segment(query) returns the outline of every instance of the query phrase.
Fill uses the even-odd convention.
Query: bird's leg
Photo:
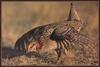
[[[60,52],[58,54],[57,64],[62,64],[62,61],[63,57],[62,55],[61,57],[62,53],[66,54],[64,48],[63,50],[63,45],[62,41],[59,41],[58,43],[59,47],[60,48],[58,48]]]
[[[59,59],[59,58],[61,55],[60,45],[58,41],[57,43],[57,48],[54,50],[56,51],[58,56],[57,59],[58,61]]]
[[[62,41],[61,41],[60,45],[64,47],[62,48],[61,47],[61,51],[66,55],[66,53],[64,48],[65,46],[67,48],[66,44]]]
[[[63,45],[62,41],[59,42],[60,46],[60,50],[62,54],[62,52],[65,53],[65,50],[63,49]]]

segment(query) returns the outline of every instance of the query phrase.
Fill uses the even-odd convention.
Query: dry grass
[[[69,11],[70,7],[70,2],[37,2],[2,2],[2,45],[1,43],[2,49],[2,65],[29,65],[44,64],[42,65],[54,64],[56,60],[55,56],[55,53],[51,55],[47,54],[48,58],[46,59],[39,56],[34,56],[38,54],[31,55],[33,56],[31,57],[30,57],[22,53],[15,54],[15,52],[18,53],[12,49],[17,39],[23,34],[33,28],[38,26],[55,22],[66,19],[68,16]],[[87,23],[83,25],[85,26],[84,27],[81,31],[81,33],[87,36],[95,38],[98,44],[98,38],[99,34],[98,29],[99,22],[98,20],[99,16],[98,11],[99,5],[98,1],[91,1],[93,2],[85,1],[81,2],[76,1],[74,4],[80,16],[84,23],[85,22]],[[68,57],[70,59],[65,60],[64,63],[64,64],[71,65],[82,65],[81,63],[75,63],[73,59],[74,58]],[[95,61],[95,66],[99,62]],[[14,57],[13,57],[9,59],[10,56],[16,56]],[[55,58],[55,59],[51,59],[51,58]],[[84,64],[88,65],[86,63]],[[43,55],[45,55],[44,53]],[[90,64],[93,65],[94,64]],[[97,50],[98,52],[98,49]]]

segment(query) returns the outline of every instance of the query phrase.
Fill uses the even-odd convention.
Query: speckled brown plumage
[[[87,37],[80,34],[79,32],[81,28],[83,23],[82,23],[75,10],[72,6],[71,9],[68,20],[64,20],[64,21],[57,22],[50,24],[40,26],[33,29],[26,33],[17,40],[15,45],[15,49],[18,50],[27,52],[34,51],[34,50],[40,52],[48,52],[52,50],[55,50],[56,51],[58,56],[57,61],[58,61],[61,55],[61,53],[64,53],[66,55],[65,49],[69,50],[69,46],[72,45],[73,45],[73,43],[77,45],[78,44],[82,46],[83,44],[83,46],[87,46],[88,47],[92,49],[93,47],[92,48],[90,47],[89,47],[91,43],[94,45],[92,42],[93,41],[89,41],[92,39],[87,38]]]

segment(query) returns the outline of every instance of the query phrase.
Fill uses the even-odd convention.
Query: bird
[[[73,29],[78,32],[80,32],[80,30],[82,27],[83,22],[81,22],[80,17],[79,17],[77,12],[73,6],[72,2],[71,5],[71,6],[68,19],[66,20],[60,21],[57,23],[48,24],[36,27],[37,28],[32,29],[24,34],[19,38],[18,39],[15,44],[14,48],[19,51],[22,51],[28,53],[26,52],[39,51],[41,52],[43,48],[45,50],[43,50],[44,52],[47,48],[49,52],[50,50],[48,49],[54,49],[56,52],[58,57],[57,60],[58,61],[60,57],[62,52],[65,53],[64,49],[63,51],[63,45],[64,47],[64,48],[68,50],[68,45],[72,44],[71,43],[70,39],[73,40],[74,38],[71,39],[72,38],[68,38],[69,35],[66,34],[69,34],[70,31],[73,31]],[[70,34],[71,36],[73,35],[71,34]],[[53,45],[52,46],[52,47],[49,46]]]
[[[74,24],[76,23],[70,23],[71,26],[77,26],[74,28],[77,28],[77,31],[80,32],[80,30],[84,27],[84,23],[81,18],[80,18],[78,13],[77,10],[76,10],[74,5],[73,4],[72,2],[70,5],[71,6],[70,9],[69,15],[67,21],[74,21],[72,20],[79,22],[79,23]]]

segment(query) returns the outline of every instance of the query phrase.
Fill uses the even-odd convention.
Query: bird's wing
[[[69,40],[67,41],[72,42],[76,44],[86,45],[91,44],[95,44],[95,41],[90,38],[86,37],[86,36],[79,33],[78,31],[71,27],[66,26],[66,28],[64,27],[56,28],[52,33],[50,37],[52,40],[59,41],[64,41]]]
[[[63,26],[62,28],[55,29],[51,35],[50,39],[51,38],[53,40],[57,41],[58,44],[56,45],[61,47],[60,48],[58,47],[56,48],[61,50],[62,46],[62,44],[64,48],[68,50],[70,49],[73,50],[78,51],[76,50],[81,51],[83,52],[81,53],[86,52],[83,54],[85,54],[92,57],[92,56],[96,57],[94,56],[97,55],[98,45],[95,40],[93,40],[90,38],[86,37],[86,36],[81,34],[76,30],[75,29],[70,27],[66,28],[65,27],[62,31]],[[60,55],[59,52],[58,55]]]

